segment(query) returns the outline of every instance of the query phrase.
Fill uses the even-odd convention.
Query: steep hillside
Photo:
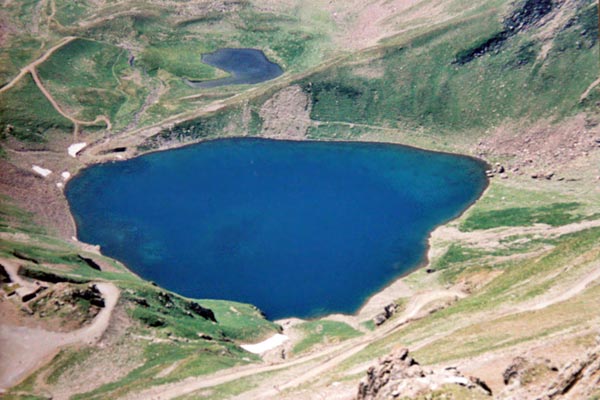
[[[361,398],[539,398],[598,398],[598,351],[600,288],[600,107],[597,1],[589,0],[444,1],[416,0],[326,2],[293,0],[96,1],[29,0],[4,2],[0,15],[0,349],[0,386],[5,398],[127,398],[352,399],[360,393]],[[247,136],[302,140],[335,140],[388,142],[475,156],[489,162],[490,185],[480,200],[459,218],[432,232],[427,265],[396,281],[370,299],[356,315],[333,315],[314,320],[267,321],[255,306],[220,300],[188,299],[143,280],[92,245],[79,242],[63,191],[68,179],[86,166],[226,136]],[[201,54],[225,47],[257,47],[286,71],[280,78],[258,84],[199,89],[185,85],[185,79],[204,80],[225,76],[225,72],[198,61]],[[258,355],[240,347],[284,333],[290,340]]]

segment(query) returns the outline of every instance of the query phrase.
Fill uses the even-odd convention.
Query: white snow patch
[[[262,342],[254,344],[244,344],[240,346],[247,351],[254,354],[261,354],[267,351],[275,348],[286,342],[290,338],[286,335],[280,334],[276,334],[268,339]]]
[[[32,166],[33,171],[44,177],[46,177],[52,173],[52,171],[48,169],[35,165]]]
[[[451,383],[460,385],[464,386],[468,386],[468,385],[470,382],[467,378],[463,377],[449,377],[447,378],[446,378],[444,383]]]
[[[77,143],[71,144],[68,148],[68,153],[70,156],[75,158],[80,151],[84,149],[87,145],[87,143],[83,142],[79,143]]]
[[[64,186],[65,185],[61,182],[57,182],[56,185],[59,189],[62,189]]]
[[[71,174],[67,171],[65,171],[61,173],[61,175],[63,179],[63,181],[67,181],[71,176]]]

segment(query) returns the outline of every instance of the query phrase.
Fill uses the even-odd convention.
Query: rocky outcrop
[[[503,380],[506,387],[497,397],[502,400],[524,400],[587,399],[600,394],[600,344],[597,347],[589,351],[585,356],[577,358],[560,369],[556,367],[547,359],[535,358],[516,357],[503,373]]]
[[[512,361],[503,373],[503,381],[506,386],[504,390],[499,394],[498,398],[504,400],[535,399],[540,393],[544,384],[550,380],[555,378],[559,369],[552,365],[551,361],[547,359],[537,358],[528,358],[521,356],[517,356]]]
[[[203,307],[199,304],[193,301],[190,301],[186,306],[191,312],[207,320],[209,320],[213,322],[217,322],[213,311],[210,309]]]
[[[454,367],[436,370],[424,368],[409,355],[408,349],[402,348],[393,352],[389,355],[379,360],[378,365],[370,367],[367,372],[367,376],[360,382],[358,390],[357,400],[378,400],[400,398],[414,398],[418,396],[426,396],[434,392],[442,392],[449,387],[458,386],[470,392],[475,396],[483,398],[491,396],[491,391],[485,383],[477,378],[465,377]]]
[[[523,0],[515,3],[513,10],[503,21],[503,30],[486,39],[472,47],[457,54],[455,63],[460,65],[468,63],[477,58],[489,53],[498,53],[509,38],[537,23],[545,16],[553,10],[553,0]]]
[[[11,283],[12,281],[9,274],[8,273],[3,265],[0,264],[0,283]]]
[[[266,137],[290,139],[303,139],[306,135],[311,123],[310,113],[312,104],[310,100],[310,96],[298,85],[292,85],[276,93],[268,100],[264,104],[260,109],[258,116],[262,122],[262,135]]]
[[[600,394],[600,345],[588,352],[587,355],[568,364],[561,370],[557,377],[542,393],[536,400],[569,399],[585,399],[592,398],[592,395]]]
[[[373,321],[377,327],[384,323],[394,315],[398,308],[398,305],[395,303],[391,303],[384,307],[384,311],[378,314],[373,318]]]

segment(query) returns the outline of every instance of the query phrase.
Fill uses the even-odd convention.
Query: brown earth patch
[[[293,85],[281,90],[263,104],[259,112],[260,117],[263,122],[263,127],[262,134],[267,137],[275,138],[296,139],[303,139],[306,135],[308,129],[311,123],[310,119],[311,103],[308,95],[302,89],[299,85]]]
[[[479,156],[489,161],[502,160],[506,162],[505,166],[509,173],[515,173],[519,175],[529,175],[537,177],[551,177],[555,171],[575,160],[587,156],[600,147],[600,121],[596,118],[591,118],[582,113],[557,125],[553,125],[546,121],[542,121],[524,129],[516,124],[505,125],[498,128],[486,138],[481,140],[476,148]]]
[[[33,214],[34,221],[43,226],[53,228],[63,237],[72,237],[75,232],[68,206],[61,189],[56,186],[54,181],[43,178],[32,171],[20,168],[0,158],[0,194],[11,198],[20,208]],[[60,171],[52,171],[54,176],[60,175]]]

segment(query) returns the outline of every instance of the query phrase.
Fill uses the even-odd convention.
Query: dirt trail
[[[98,116],[92,121],[83,121],[75,118],[71,116],[64,111],[45,87],[41,81],[40,77],[35,68],[31,68],[30,72],[36,84],[40,90],[52,105],[59,114],[68,119],[73,123],[74,127],[74,134],[77,135],[80,125],[94,125],[100,122],[105,122],[108,131],[113,127],[110,121],[106,116],[102,115]]]
[[[581,96],[579,101],[582,102],[587,98],[592,90],[599,85],[600,85],[600,78],[599,78],[591,84],[590,85]]]
[[[600,279],[600,263],[596,263],[593,267],[591,271],[582,277],[573,284],[560,293],[550,292],[546,295],[529,303],[522,305],[517,309],[520,311],[536,311],[567,300],[582,292],[594,282]]]
[[[8,90],[18,83],[23,77],[29,73],[39,65],[46,61],[53,53],[64,46],[77,38],[72,36],[67,36],[54,46],[47,51],[46,53],[36,60],[21,69],[18,75],[15,77],[8,83],[0,88],[0,94]]]
[[[99,340],[107,328],[113,311],[119,298],[120,293],[118,288],[110,283],[101,282],[95,284],[102,294],[105,301],[105,306],[99,313],[90,325],[78,330],[66,333],[48,331],[43,329],[9,325],[5,324],[0,325],[0,354],[2,354],[2,361],[0,365],[0,393],[15,384],[48,361],[63,347],[77,343],[94,344]]]
[[[42,82],[37,71],[36,67],[44,62],[57,50],[76,39],[78,38],[71,36],[66,37],[57,44],[48,50],[44,55],[33,62],[22,68],[18,75],[7,84],[0,88],[0,94],[8,90],[17,84],[22,78],[30,73],[37,86],[58,113],[73,123],[75,137],[79,130],[79,126],[83,125],[84,126],[95,125],[100,122],[104,122],[109,130],[113,127],[109,119],[104,115],[97,116],[93,121],[83,121],[71,116],[64,111],[45,87]]]

